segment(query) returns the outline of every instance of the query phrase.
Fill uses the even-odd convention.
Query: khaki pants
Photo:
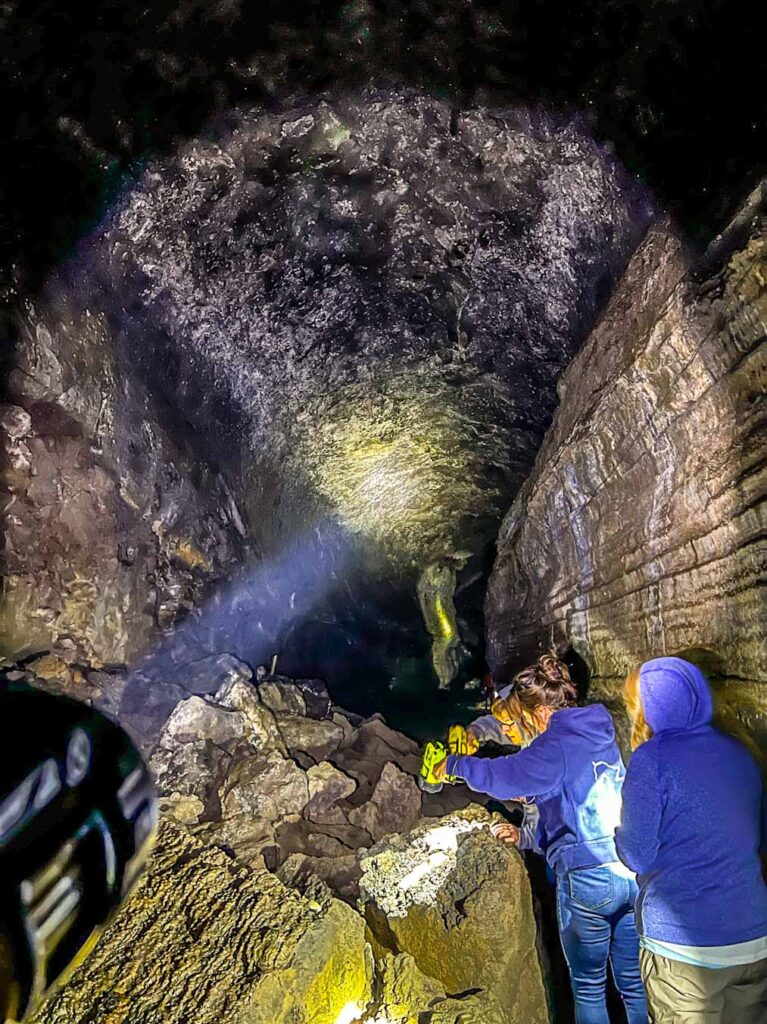
[[[640,955],[641,974],[648,998],[650,1024],[767,1024],[767,958],[752,964],[720,969],[698,967],[641,950]]]

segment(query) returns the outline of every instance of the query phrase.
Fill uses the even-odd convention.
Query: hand
[[[432,773],[437,782],[443,782],[447,773],[447,758],[445,758],[433,766]]]
[[[518,846],[520,838],[520,833],[517,827],[507,822],[499,822],[491,824],[490,829],[493,835],[505,842],[513,845]]]
[[[467,754],[472,755],[479,749],[480,744],[478,739],[470,725],[466,731]]]

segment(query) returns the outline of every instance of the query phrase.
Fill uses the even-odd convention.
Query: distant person
[[[626,700],[632,720],[632,745],[635,749],[624,783],[622,820],[616,835],[617,852],[625,865],[637,872],[640,890],[636,913],[641,942],[641,968],[653,1024],[767,1024],[767,895],[759,855],[765,846],[765,796],[757,763],[742,744],[711,727],[713,707],[709,686],[700,670],[681,658],[665,657],[646,662],[626,680]]]
[[[638,889],[633,875],[620,864],[614,846],[614,831],[619,818],[624,767],[616,742],[612,719],[602,704],[576,708],[576,691],[565,664],[552,655],[545,655],[532,666],[517,675],[503,697],[492,705],[501,736],[524,746],[518,753],[485,759],[451,754],[435,770],[436,775],[452,774],[466,781],[470,788],[501,800],[534,800],[540,816],[534,838],[506,823],[495,830],[501,838],[544,854],[557,879],[557,908],[561,941],[570,972],[577,1024],[610,1024],[606,1003],[607,966],[609,961],[630,1024],[647,1024],[647,1007],[639,971],[639,945],[634,919],[634,903]]]

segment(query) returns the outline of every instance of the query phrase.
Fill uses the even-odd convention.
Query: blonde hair
[[[631,722],[630,746],[633,750],[651,738],[653,733],[646,720],[641,698],[640,683],[640,668],[638,667],[627,675],[624,690],[624,700]]]

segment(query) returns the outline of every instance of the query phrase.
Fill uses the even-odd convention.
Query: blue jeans
[[[557,914],[562,945],[569,969],[575,1004],[576,1024],[610,1024],[606,1003],[607,964],[609,959],[615,982],[624,1003],[628,1024],[648,1024],[648,1010],[639,967],[639,942],[635,924],[634,905],[638,892],[637,881],[620,873],[623,869],[618,865],[603,865],[597,867],[575,870],[557,880]]]

